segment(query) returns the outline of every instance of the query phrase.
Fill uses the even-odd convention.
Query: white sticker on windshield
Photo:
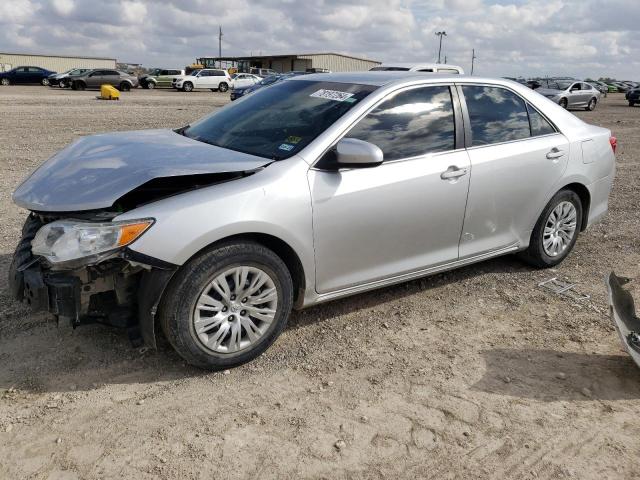
[[[344,92],[324,89],[321,89],[309,95],[312,97],[315,97],[342,102],[348,99],[354,95],[353,93]]]

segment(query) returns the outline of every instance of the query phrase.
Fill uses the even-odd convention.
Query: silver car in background
[[[579,233],[605,216],[614,173],[615,139],[609,130],[588,124],[524,86],[509,80],[399,72],[365,72],[298,76],[263,88],[182,129],[109,133],[82,138],[50,158],[15,190],[13,200],[30,212],[10,268],[10,286],[15,298],[74,322],[96,321],[138,329],[145,344],[155,348],[158,327],[178,353],[193,365],[210,369],[230,368],[261,354],[281,333],[292,310],[459,267],[514,252],[536,267],[554,267],[573,249]]]
[[[582,81],[562,80],[550,80],[544,85],[536,90],[536,92],[550,99],[566,109],[571,108],[583,108],[589,111],[593,111],[596,107],[601,95],[600,91],[590,84]]]

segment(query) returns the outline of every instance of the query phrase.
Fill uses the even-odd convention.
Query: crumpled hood
[[[13,193],[13,200],[18,206],[31,210],[45,212],[66,212],[92,210],[111,207],[116,200],[137,187],[155,178],[203,174],[239,172],[251,171],[271,163],[271,160],[214,146],[188,138],[171,130],[161,129],[101,134],[82,138],[57,153],[31,174]]]

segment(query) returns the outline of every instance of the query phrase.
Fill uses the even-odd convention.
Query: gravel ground
[[[575,112],[585,120],[612,129],[619,139],[618,168],[608,217],[581,236],[573,253],[557,270],[533,270],[510,256],[294,313],[287,330],[270,350],[251,364],[215,375],[190,368],[165,345],[158,352],[132,349],[124,332],[97,325],[73,329],[45,315],[33,314],[10,298],[6,281],[0,282],[0,478],[69,479],[350,478],[536,478],[621,479],[640,478],[640,371],[620,347],[608,317],[603,277],[611,270],[635,278],[640,272],[640,194],[640,109],[627,107],[621,95],[611,95],[593,112]],[[35,167],[78,136],[113,130],[181,126],[226,103],[227,95],[207,92],[188,94],[162,90],[125,92],[119,102],[97,101],[94,92],[76,92],[36,87],[0,87],[1,174],[0,179],[0,275],[4,278],[26,213],[10,203],[11,190]],[[592,299],[579,303],[542,291],[536,284],[553,276],[578,282],[578,290]],[[640,284],[630,287],[640,300]]]

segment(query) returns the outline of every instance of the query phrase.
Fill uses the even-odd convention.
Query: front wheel
[[[193,84],[190,82],[185,82],[182,87],[183,91],[187,92],[191,92],[193,89]]]
[[[290,273],[283,261],[272,251],[254,242],[235,242],[220,246],[200,254],[182,267],[172,280],[163,298],[160,309],[160,322],[165,335],[177,352],[190,364],[204,369],[217,370],[234,367],[254,359],[266,350],[285,328],[293,304],[293,287]]]
[[[42,86],[48,86],[50,82],[49,82],[48,78],[42,78],[41,83]]]
[[[155,87],[155,83],[153,82],[147,82],[145,88],[148,89],[154,89]]]
[[[573,190],[560,190],[549,202],[538,219],[531,236],[530,245],[523,255],[524,260],[533,265],[540,268],[552,267],[562,262],[568,255],[574,246],[582,226],[583,207],[579,196]]]
[[[10,85],[10,80],[7,78],[3,78],[0,80],[0,84],[4,86],[6,86]]]
[[[568,107],[568,100],[566,98],[562,98],[559,103],[559,104],[562,108],[567,109]]]
[[[222,82],[219,84],[218,91],[223,92],[224,92],[228,91],[229,87],[227,83],[226,82]]]
[[[60,89],[61,88],[67,88],[67,81],[65,80],[60,80],[58,85]]]
[[[118,89],[123,92],[127,92],[131,90],[131,85],[127,82],[123,82],[119,85]]]

